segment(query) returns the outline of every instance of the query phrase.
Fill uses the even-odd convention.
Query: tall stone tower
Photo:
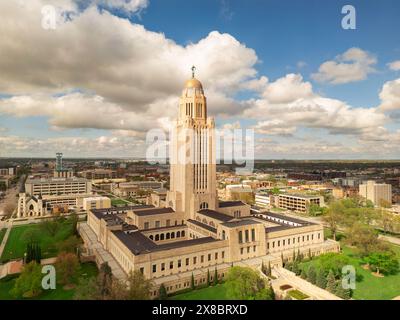
[[[180,98],[178,118],[175,123],[170,146],[170,190],[167,195],[167,206],[171,207],[178,212],[183,212],[186,219],[194,219],[196,212],[202,209],[217,209],[216,175],[214,119],[207,116],[207,102],[201,82],[195,78],[194,72],[196,68],[192,67],[192,78],[186,81]]]

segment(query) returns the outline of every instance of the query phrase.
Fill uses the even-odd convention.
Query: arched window
[[[196,218],[196,222],[197,221],[201,222],[201,219],[198,215]]]
[[[170,233],[168,233],[170,232],[166,233],[166,239],[170,239]]]
[[[182,231],[181,233],[181,237],[185,237],[185,231]]]
[[[180,231],[177,231],[176,236],[178,239],[180,236]]]
[[[213,221],[210,221],[209,225],[213,227],[215,227],[215,225]]]
[[[222,239],[225,240],[226,235],[225,234],[225,230],[223,230],[222,233]]]
[[[206,202],[202,202],[200,205],[200,210],[204,209],[208,209],[208,203]]]
[[[164,240],[164,234],[162,234],[161,233],[160,240]]]
[[[154,239],[153,235],[151,235],[149,236],[150,240],[153,240]]]
[[[159,235],[158,233],[155,237],[155,241],[159,241]]]
[[[175,233],[173,232],[171,232],[171,239],[174,239],[175,237]]]
[[[202,221],[202,223],[207,224],[207,220],[204,218]]]

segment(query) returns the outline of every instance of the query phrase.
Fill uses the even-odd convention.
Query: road
[[[0,201],[0,217],[5,215],[7,214],[5,209],[7,209],[5,207],[11,203],[15,204],[15,208],[16,206],[18,201],[17,196],[21,189],[25,181],[25,175],[22,175],[19,180],[17,184],[13,187],[7,190],[4,199]]]
[[[285,216],[286,215],[290,217],[296,218],[311,222],[318,223],[322,224],[324,227],[328,227],[328,225],[327,223],[323,221],[321,217],[306,217],[300,216],[290,213],[285,212]],[[386,235],[379,235],[378,238],[384,241],[390,242],[391,243],[395,245],[399,245],[400,247],[400,238],[395,237]],[[340,228],[339,226],[338,231],[340,232],[344,232],[345,230],[344,228]]]

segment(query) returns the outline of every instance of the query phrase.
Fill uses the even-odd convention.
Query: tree
[[[195,288],[195,282],[193,273],[192,272],[191,279],[191,289],[194,290]]]
[[[351,290],[349,289],[344,289],[341,282],[339,281],[338,283],[335,291],[335,295],[343,299],[350,299],[351,295]]]
[[[47,219],[46,219],[39,224],[39,227],[46,233],[52,237],[53,237],[57,234],[60,229],[61,226],[59,221],[56,219],[51,219],[53,220]]]
[[[298,263],[296,260],[293,264],[292,272],[293,272],[297,275],[298,275],[302,272],[301,271],[299,268]]]
[[[306,279],[307,277],[307,275],[305,270],[304,267],[301,271],[300,276],[302,279]]]
[[[75,292],[73,298],[75,300],[100,300],[105,298],[101,294],[101,290],[100,281],[95,277],[91,277],[89,278],[83,278],[79,279],[79,282],[75,289]]]
[[[112,276],[112,270],[108,263],[104,262],[105,263],[102,263],[100,267],[100,271],[98,276],[100,279],[100,291],[102,298],[106,297],[110,295],[111,287],[113,279]]]
[[[213,284],[214,286],[218,284],[218,275],[217,268],[215,268],[214,275]]]
[[[366,256],[369,252],[374,251],[379,243],[377,234],[375,230],[372,226],[368,225],[358,222],[356,222],[350,227],[347,233],[347,237],[346,241],[352,246],[356,246],[362,256]]]
[[[325,221],[328,225],[333,237],[333,240],[336,240],[336,236],[339,224],[341,222],[343,214],[344,208],[341,202],[335,201],[331,203],[323,217],[323,221]]]
[[[307,280],[313,284],[317,283],[316,282],[316,278],[317,276],[315,268],[313,265],[311,265],[308,270],[307,273]]]
[[[33,261],[24,266],[21,274],[16,281],[14,286],[12,290],[11,289],[11,294],[17,298],[20,297],[26,298],[30,298],[38,296],[42,291],[42,287],[41,283],[42,279],[41,266]]]
[[[150,291],[152,286],[152,282],[150,280],[146,279],[142,272],[136,270],[134,271],[129,273],[127,281],[128,286],[127,293],[127,299],[130,300],[149,300],[150,298]]]
[[[337,253],[326,253],[321,255],[320,255],[318,259],[316,260],[317,262],[316,266],[319,270],[323,270],[326,274],[330,271],[332,271],[335,277],[337,277],[341,274],[343,266],[349,264],[349,259],[347,256]]]
[[[211,285],[210,274],[209,269],[207,269],[207,286],[210,286]]]
[[[79,219],[78,215],[74,212],[69,216],[69,221],[70,221],[72,226],[73,234],[77,236],[79,235],[77,228],[77,226]]]
[[[41,262],[41,248],[39,244],[35,242],[29,242],[27,245],[26,250],[25,263],[29,263],[32,261],[34,261],[38,263],[39,265]]]
[[[229,295],[234,299],[243,300],[266,299],[272,299],[271,294],[271,289],[265,281],[259,275],[256,271],[250,268],[237,266],[230,269],[227,276],[226,280],[226,284]]]
[[[164,285],[165,284],[161,284],[159,290],[159,300],[167,300],[168,297],[166,289]]]
[[[335,276],[332,270],[330,270],[327,277],[327,283],[326,290],[327,290],[332,293],[334,293],[336,289],[336,281]]]
[[[72,253],[63,252],[58,255],[56,262],[57,278],[61,284],[68,286],[72,285],[76,279],[77,273],[80,267],[78,257]]]
[[[73,235],[56,245],[59,252],[64,252],[75,253],[77,252],[77,248],[81,243],[80,239],[77,236]]]
[[[319,287],[325,289],[327,285],[327,281],[325,273],[323,269],[319,269],[318,274],[317,272],[316,285]]]
[[[364,258],[364,261],[370,265],[370,268],[378,274],[382,273],[385,274],[396,274],[399,270],[399,262],[397,258],[395,253],[390,251],[386,252],[373,252]]]

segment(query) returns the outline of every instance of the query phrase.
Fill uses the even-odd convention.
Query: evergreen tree
[[[307,275],[307,280],[315,285],[317,276],[316,272],[315,267],[312,265],[311,265],[308,270]]]
[[[295,263],[294,262],[292,271],[297,275],[298,275],[302,272],[301,271],[299,268],[298,263],[296,260]]]
[[[166,289],[164,285],[165,284],[161,284],[159,290],[159,300],[166,300],[168,296],[167,293]]]
[[[343,299],[345,299],[346,293],[342,285],[341,281],[339,281],[336,287],[334,294],[339,297]]]
[[[267,275],[270,277],[272,274],[272,270],[270,260],[268,263],[268,271]]]
[[[327,277],[327,281],[326,290],[327,290],[332,293],[334,293],[336,289],[336,282],[334,274],[332,270],[330,270]]]
[[[195,282],[193,273],[192,272],[191,281],[191,289],[194,290],[195,288]]]
[[[218,284],[218,275],[217,268],[215,268],[214,276],[213,283],[214,286]]]
[[[282,252],[281,255],[281,259],[283,268],[285,266],[285,262],[284,257]]]
[[[318,271],[317,275],[316,284],[319,288],[325,289],[327,284],[327,280],[325,274],[325,273],[322,268]]]
[[[309,249],[309,253],[308,253],[310,261],[311,259],[312,261],[312,256],[311,249]]]
[[[262,261],[261,270],[265,275],[266,273],[266,269],[264,263],[264,261]]]
[[[292,261],[294,263],[296,259],[296,255],[295,250],[293,250],[293,254]]]
[[[211,283],[210,278],[210,273],[208,268],[207,273],[207,286],[210,286]]]

